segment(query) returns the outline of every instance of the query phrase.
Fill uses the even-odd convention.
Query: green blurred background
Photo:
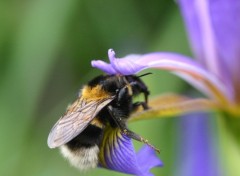
[[[47,146],[47,136],[52,126],[64,112],[68,104],[74,100],[81,85],[101,72],[91,67],[90,63],[91,59],[107,59],[107,50],[112,47],[119,58],[131,53],[144,53],[156,51],[172,51],[190,55],[182,20],[176,2],[167,0],[123,0],[119,1],[115,0],[24,0],[20,1],[14,0],[0,0],[0,134],[1,138],[0,151],[0,176],[41,176],[92,175],[125,175],[103,169],[95,169],[83,174],[71,166],[59,153],[57,149],[50,150]],[[155,175],[171,175],[176,165],[176,152],[178,148],[176,136],[178,124],[178,118],[160,119],[146,121],[141,121],[130,124],[130,128],[146,138],[161,149],[159,156],[164,163],[165,167],[152,169]],[[153,75],[144,78],[151,92],[151,96],[165,92],[183,92],[187,86],[180,80],[174,76],[164,71],[154,71]],[[137,150],[142,144],[134,142]]]

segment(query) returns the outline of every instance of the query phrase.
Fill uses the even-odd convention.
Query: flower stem
[[[240,119],[238,118],[231,117],[227,114],[223,113],[218,115],[220,115],[219,121],[218,119],[219,124],[220,140],[220,148],[222,156],[225,159],[222,161],[223,167],[224,165],[227,170],[225,175],[231,176],[235,176],[237,174],[235,173],[240,173],[240,169],[239,165],[240,161]]]

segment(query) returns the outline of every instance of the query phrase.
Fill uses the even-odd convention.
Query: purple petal
[[[182,13],[184,17],[190,38],[192,47],[196,57],[204,63],[207,67],[210,70],[215,74],[219,76],[220,74],[220,70],[217,59],[218,59],[215,39],[214,32],[211,25],[212,25],[209,17],[208,6],[208,2],[204,0],[179,0]]]
[[[240,17],[239,19],[240,13],[240,1],[238,0],[217,0],[219,1],[210,0],[208,5],[209,11],[208,17],[211,19],[212,25],[212,29],[214,32],[218,51],[220,54],[221,58],[225,61],[224,63],[228,65],[230,69],[234,68],[237,63],[237,67],[238,69],[239,67],[240,60],[239,62],[240,54]],[[240,73],[239,69],[238,70],[238,73]]]
[[[201,59],[201,60],[203,64],[205,59],[204,56],[204,50],[203,46],[202,35],[200,25],[200,21],[198,17],[198,14],[195,8],[195,6],[196,2],[193,0],[178,0],[182,14],[184,18],[186,27],[187,27],[187,33],[189,36],[189,41],[190,39],[192,49],[197,59]]]
[[[122,135],[119,129],[111,129],[110,126],[108,130],[107,128],[104,135],[103,143],[101,144],[101,148],[99,156],[100,160],[100,166],[109,169],[128,174],[147,176],[153,175],[148,171],[153,167],[162,166],[162,163],[157,157],[152,149],[148,147],[145,147],[136,154],[132,143],[131,139],[124,135]]]
[[[108,50],[108,55],[110,62],[110,64],[108,64],[100,60],[93,60],[91,64],[92,64],[92,66],[102,70],[103,71],[108,74],[115,74],[130,75],[135,73],[144,68],[144,66],[143,65],[139,65],[135,62],[138,57],[139,59],[140,55],[129,55],[125,57],[123,58],[125,59],[119,59],[115,57],[115,52],[111,49]]]
[[[227,90],[224,84],[216,77],[210,72],[203,68],[203,67],[193,60],[185,56],[179,54],[158,52],[160,53],[153,53],[144,55],[137,61],[135,62],[144,64],[147,66],[143,69],[150,68],[155,68],[169,70],[184,79],[198,89],[210,97],[217,99],[219,100],[217,101],[225,102],[232,98],[231,92],[227,91]]]
[[[125,59],[119,59],[115,57],[115,52],[111,49],[110,48],[108,52],[109,54],[109,59],[111,64],[116,71],[121,74],[126,75],[130,75],[134,73],[138,72],[138,70],[140,70],[144,68],[144,65],[139,64],[135,62],[140,56],[141,55],[129,55],[125,57],[123,58]]]
[[[240,39],[240,19],[238,18],[240,14],[240,1],[236,0],[232,0],[228,1],[224,0],[179,0],[182,13],[184,17],[185,22],[188,32],[191,43],[192,48],[194,52],[196,58],[198,58],[208,69],[210,71],[222,79],[229,92],[234,92],[233,88],[233,84],[240,89],[240,81],[236,78],[240,73],[239,64],[240,66]],[[235,90],[236,93],[240,91]]]
[[[115,58],[115,54],[113,50],[109,49],[109,56],[111,64],[110,68],[114,70],[119,74],[126,75],[136,74],[136,73],[148,68],[154,68],[166,70],[169,70],[181,77],[210,97],[226,102],[226,97],[232,97],[230,93],[225,89],[225,85],[212,74],[210,73],[200,65],[190,58],[179,54],[159,52],[145,54],[143,55],[128,55],[122,59]],[[102,67],[102,65],[95,65],[94,66],[104,71],[105,67]]]
[[[109,64],[103,61],[99,60],[93,60],[91,63],[92,67],[95,67],[100,69],[106,73],[109,74],[117,74],[116,70],[110,65],[112,64]]]
[[[156,157],[156,153],[155,152],[152,148],[147,145],[145,145],[138,151],[137,156],[137,160],[139,164],[142,168],[142,170],[144,170],[148,171],[152,168],[154,167],[158,167],[163,166],[163,163]]]
[[[192,115],[188,115],[182,118],[180,124],[179,134],[178,138],[181,145],[179,147],[179,158],[177,163],[176,174],[174,175],[181,176],[193,176],[191,175],[198,176],[217,176],[221,175],[220,172],[218,153],[216,150],[216,146],[214,146],[214,139],[217,139],[213,135],[211,130],[210,119],[208,115],[204,113],[199,113]]]
[[[220,57],[217,59],[222,61],[224,65],[222,72],[222,74],[227,75],[229,80],[231,81],[234,86],[236,95],[235,96],[238,100],[236,101],[240,101],[240,82],[239,78],[240,72],[240,34],[240,0],[220,0],[216,1],[210,0],[209,5],[210,17],[212,21],[212,27],[214,31],[216,40],[216,44],[218,51]],[[231,72],[229,74],[225,73],[227,71]]]

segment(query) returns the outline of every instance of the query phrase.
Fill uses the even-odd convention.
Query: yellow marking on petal
[[[230,103],[228,99],[221,91],[217,89],[217,87],[213,85],[213,84],[208,81],[204,81],[213,94],[217,97],[219,102],[225,106],[229,104]]]
[[[220,91],[222,90],[220,90],[210,81],[201,75],[193,73],[194,72],[185,72],[190,75],[194,78],[198,80],[203,82],[208,88],[219,102],[225,105],[227,105],[229,102],[228,97],[227,99],[226,95],[222,94],[224,93]]]
[[[120,130],[116,128],[112,128],[112,127],[108,125],[105,129],[104,132],[102,143],[100,144],[99,161],[99,162],[103,167],[108,168],[106,161],[106,156],[110,162],[112,162],[111,159],[112,159],[111,154],[111,152],[115,152],[113,151],[115,150],[111,151],[110,145],[111,146],[114,148],[120,147],[119,146],[119,144],[115,141],[117,141],[117,137],[119,137],[119,132]]]
[[[207,111],[214,109],[219,109],[219,107],[216,102],[206,99],[203,98],[193,99],[183,96],[171,94],[167,95],[161,96],[152,100],[150,100],[149,105],[150,109],[145,111],[141,110],[133,114],[129,120],[130,121],[134,121],[138,120],[155,118],[168,117],[172,117],[192,112]]]
[[[220,91],[222,90],[220,90],[211,82],[207,79],[201,75],[195,75],[190,73],[191,75],[197,79],[200,79],[200,81],[202,80],[209,89],[217,99],[220,102],[225,105],[227,105],[229,102],[228,98]]]
[[[225,106],[221,108],[222,110],[227,112],[228,113],[232,115],[229,117],[240,118],[240,105],[238,104],[230,104],[227,106]]]
[[[228,98],[223,93],[223,92],[216,87],[213,82],[210,81],[205,77],[197,72],[195,72],[188,70],[179,68],[177,71],[181,73],[182,72],[194,78],[199,81],[204,83],[213,94],[218,101],[225,105],[227,105],[229,102]],[[176,67],[168,67],[170,68],[165,68],[166,70],[175,71],[176,71]]]

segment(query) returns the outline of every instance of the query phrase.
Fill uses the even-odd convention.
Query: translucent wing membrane
[[[56,124],[53,127],[48,137],[48,145],[51,149],[52,148],[58,147],[68,142],[82,132],[96,115],[97,115],[99,111],[112,101],[114,97],[110,97],[108,98],[91,101],[87,101],[81,97],[73,103],[67,110],[66,114],[58,120]]]

